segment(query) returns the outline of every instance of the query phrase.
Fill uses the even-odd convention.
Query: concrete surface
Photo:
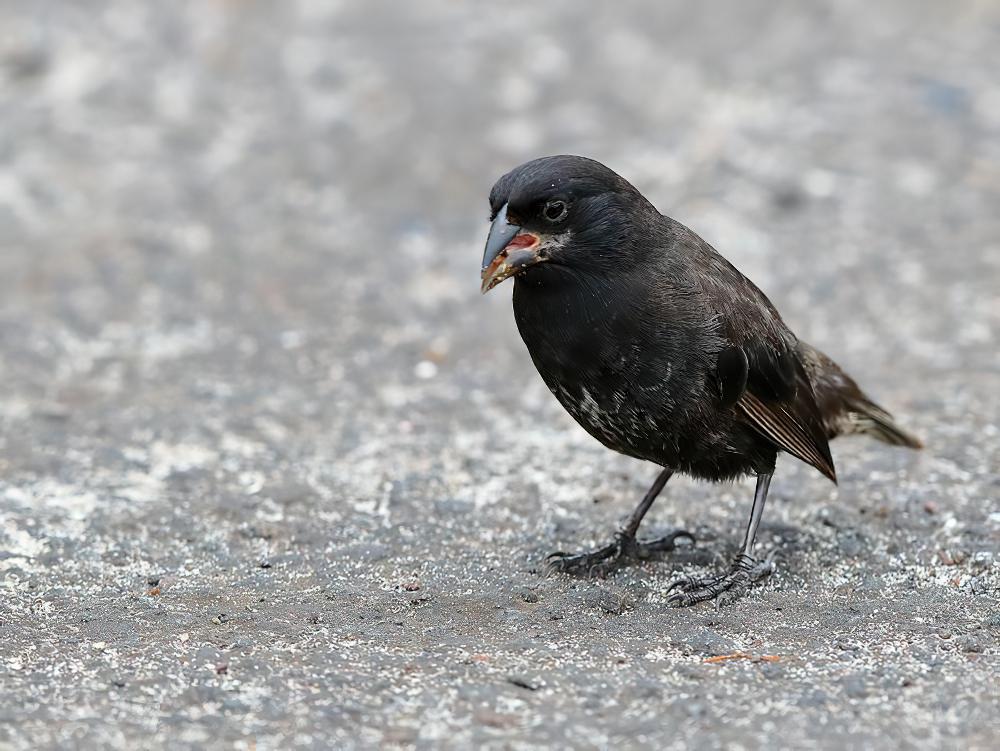
[[[988,2],[479,3],[463,2],[4,2],[0,12],[0,748],[758,748],[996,748],[1000,737],[1000,448],[1000,5]],[[835,443],[839,489],[790,459],[780,462],[761,540],[779,559],[780,573],[731,609],[669,610],[663,593],[678,570],[702,572],[731,554],[744,526],[752,489],[673,481],[646,526],[650,533],[680,524],[703,532],[699,548],[595,582],[539,576],[542,555],[604,541],[655,477],[655,468],[608,453],[573,424],[541,385],[515,332],[507,286],[482,299],[477,283],[490,184],[504,170],[538,154],[587,153],[623,172],[663,209],[701,232],[770,294],[794,329],[838,359],[929,445],[921,456],[859,440]]]

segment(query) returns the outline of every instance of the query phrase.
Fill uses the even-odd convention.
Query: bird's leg
[[[575,554],[555,552],[545,558],[545,573],[556,571],[591,576],[604,576],[627,559],[647,559],[657,553],[673,550],[678,539],[685,538],[694,543],[694,535],[682,530],[675,530],[661,538],[645,541],[637,540],[636,535],[642,520],[672,474],[672,470],[664,469],[658,476],[623,528],[616,533],[612,542],[596,550]]]
[[[752,583],[756,582],[773,572],[774,567],[770,558],[760,562],[752,556],[753,546],[762,515],[772,473],[758,475],[751,513],[742,549],[729,569],[725,573],[703,578],[685,578],[675,581],[669,588],[668,604],[679,607],[689,606],[707,600],[717,599],[719,605],[728,604],[742,596]]]

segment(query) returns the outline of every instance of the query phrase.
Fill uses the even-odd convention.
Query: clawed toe
[[[696,539],[693,534],[685,530],[675,530],[669,534],[659,538],[634,542],[634,549],[635,557],[642,559],[652,557],[657,553],[674,551],[678,547],[677,543],[681,540],[687,540],[686,545],[691,546],[696,545]]]
[[[697,586],[697,582],[698,580],[690,576],[682,576],[675,580],[668,586],[667,591],[668,594],[673,593],[675,591],[686,591]]]
[[[575,557],[563,551],[556,551],[546,556],[543,562],[543,573],[547,576],[554,573],[568,570],[572,565],[569,559]]]
[[[543,570],[546,576],[556,573],[563,573],[601,578],[609,572],[608,560],[616,555],[615,545],[610,545],[591,552],[576,554],[571,554],[560,551],[549,554],[545,559]]]
[[[701,578],[685,577],[674,582],[668,588],[667,603],[674,607],[685,607],[709,600],[715,600],[719,607],[729,605],[744,595],[751,585],[771,574],[775,568],[771,556],[761,561],[741,553],[736,559],[728,571],[722,574]]]
[[[694,535],[684,530],[677,530],[660,538],[647,541],[639,541],[625,532],[619,532],[612,543],[592,551],[576,554],[571,554],[560,551],[549,554],[544,561],[543,571],[546,576],[556,572],[595,578],[604,578],[615,569],[630,559],[641,560],[652,558],[658,553],[667,552],[676,549],[678,540],[687,540],[690,545],[696,544]]]

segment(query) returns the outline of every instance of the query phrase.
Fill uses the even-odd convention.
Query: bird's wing
[[[699,270],[697,283],[718,325],[718,333],[726,345],[719,354],[715,374],[721,402],[727,406],[735,404],[755,429],[780,448],[814,467],[835,483],[836,475],[825,428],[808,375],[797,353],[797,340],[765,295],[720,255],[708,246],[703,246],[698,258]]]
[[[836,473],[829,447],[826,431],[810,383],[802,365],[792,350],[779,351],[766,344],[747,342],[743,346],[744,351],[751,349],[746,358],[750,364],[747,386],[736,403],[755,428],[782,449],[814,467],[835,483]]]

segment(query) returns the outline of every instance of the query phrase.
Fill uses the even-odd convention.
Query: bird
[[[631,183],[598,161],[577,155],[537,157],[503,175],[490,190],[490,225],[481,268],[481,292],[486,293],[513,276],[512,306],[517,329],[542,380],[573,419],[608,449],[661,467],[654,483],[609,545],[576,554],[557,552],[546,557],[546,571],[603,576],[624,563],[674,549],[681,540],[693,545],[695,536],[681,529],[655,540],[638,540],[637,533],[644,516],[675,472],[716,483],[754,476],[756,483],[745,535],[734,561],[717,573],[704,577],[682,576],[669,585],[667,603],[679,607],[714,600],[719,605],[732,603],[774,570],[773,561],[754,557],[754,545],[779,452],[793,455],[836,484],[837,476],[828,441],[840,435],[863,434],[893,445],[921,449],[921,440],[904,429],[828,356],[795,335],[763,292],[694,231],[658,211]]]

